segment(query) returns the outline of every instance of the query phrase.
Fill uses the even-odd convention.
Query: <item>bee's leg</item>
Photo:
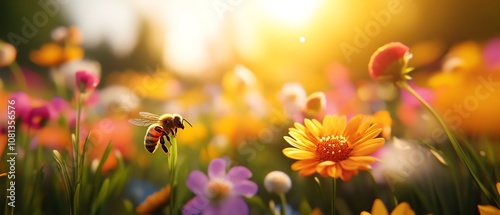
[[[170,156],[170,154],[168,148],[164,145],[166,144],[161,144],[161,146],[164,152],[169,156]]]
[[[171,145],[172,145],[171,141],[168,135],[165,135],[167,139],[170,144]]]
[[[171,132],[175,138],[176,132],[176,130],[172,129],[171,128]]]
[[[163,146],[165,144],[165,140],[164,136],[166,135],[162,134],[160,138],[160,142]],[[167,137],[168,139],[168,136]]]

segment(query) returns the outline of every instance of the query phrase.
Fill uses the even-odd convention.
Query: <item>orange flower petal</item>
[[[316,154],[311,152],[298,149],[294,148],[286,148],[283,150],[283,154],[290,158],[299,160],[312,159],[316,158]]]
[[[306,134],[299,131],[290,131],[289,134],[292,137],[297,141],[300,141],[304,143],[305,144],[310,145],[311,149],[314,150],[315,150],[316,144],[312,143],[316,141],[316,139],[315,138],[311,136]]]
[[[376,199],[373,204],[371,212],[371,214],[376,215],[387,215],[389,214],[387,209],[381,199]]]
[[[340,173],[337,168],[336,166],[332,166],[328,168],[328,175],[333,178],[338,178],[340,177]]]
[[[299,171],[299,175],[302,176],[308,176],[314,174],[316,171],[316,169],[313,165],[312,167],[308,167],[303,169]]]
[[[318,164],[320,166],[331,166],[337,164],[335,162],[331,161],[324,161]]]
[[[338,136],[339,135],[343,135],[345,132],[347,124],[347,121],[345,116],[341,116],[338,120],[338,122],[336,130],[334,135]]]
[[[319,137],[319,130],[311,120],[307,119],[304,120],[305,125],[311,134],[315,137]]]
[[[352,162],[354,162],[362,164],[369,164],[374,162],[378,159],[377,158],[370,156],[351,156],[351,157],[344,161],[343,162],[347,161]]]
[[[303,139],[299,141],[296,140],[290,137],[286,136],[283,138],[291,145],[299,149],[310,151],[312,151],[314,150],[316,146],[314,145],[309,141]]]
[[[372,129],[368,129],[368,131],[363,135],[359,135],[358,137],[350,139],[348,140],[352,141],[353,145],[356,145],[357,143],[361,143],[374,138],[378,136],[381,133],[382,129],[380,128],[376,128]]]
[[[409,204],[405,202],[401,202],[403,203],[398,204],[394,209],[391,214],[392,215],[415,215],[415,213],[411,208]]]
[[[480,215],[496,215],[500,214],[500,210],[497,208],[493,206],[489,205],[479,205],[477,206],[479,211]]]
[[[336,128],[336,124],[338,124],[338,116],[336,115],[334,116],[330,115],[326,115],[323,119],[323,127],[325,136],[328,136],[333,135],[333,132]]]
[[[302,169],[316,166],[318,163],[317,161],[313,160],[301,160],[294,162],[291,167],[292,170],[297,171],[295,170],[300,170]]]
[[[344,132],[345,136],[348,138],[353,135],[356,134],[358,129],[362,122],[363,117],[361,114],[357,114],[359,115],[354,116],[347,124],[346,128]]]
[[[357,175],[358,173],[358,171],[356,170],[347,170],[343,169],[342,172],[342,174],[340,174],[340,178],[344,181],[350,181],[350,180],[353,175]]]
[[[316,166],[316,170],[321,176],[325,177],[328,176],[328,168],[327,166],[323,166],[318,165]]]
[[[367,141],[356,147],[351,151],[350,156],[359,156],[368,155],[373,153],[379,149],[384,145],[384,139],[382,138],[375,138],[377,139],[372,139]]]

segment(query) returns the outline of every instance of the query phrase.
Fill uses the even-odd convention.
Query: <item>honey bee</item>
[[[143,118],[136,118],[128,120],[130,123],[139,126],[149,126],[144,139],[144,143],[146,150],[152,153],[156,150],[158,146],[158,142],[160,142],[162,148],[165,153],[169,154],[169,149],[165,146],[165,142],[164,138],[166,138],[170,144],[172,144],[168,135],[171,134],[175,137],[178,128],[183,129],[185,128],[184,121],[192,127],[191,123],[178,114],[164,114],[160,116],[147,112],[140,112],[139,114]]]

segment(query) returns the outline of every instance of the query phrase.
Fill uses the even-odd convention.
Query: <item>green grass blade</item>
[[[96,214],[100,207],[105,201],[108,194],[109,186],[110,182],[109,178],[106,178],[103,183],[99,192],[96,202],[95,201],[92,207],[92,213],[90,214]]]

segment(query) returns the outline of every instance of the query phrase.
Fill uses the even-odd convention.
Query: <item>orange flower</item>
[[[300,170],[299,175],[304,176],[309,176],[316,172],[325,177],[328,176],[335,178],[340,178],[345,181],[349,181],[352,176],[358,174],[358,170],[366,170],[370,169],[370,164],[376,161],[376,158],[368,155],[376,151],[384,145],[384,138],[376,138],[381,132],[381,128],[377,127],[372,121],[363,120],[363,115],[356,115],[347,124],[345,116],[327,115],[324,118],[322,123],[314,119],[313,120],[305,119],[303,125],[299,123],[295,123],[295,128],[289,128],[289,136],[283,137],[292,147],[286,148],[282,151],[287,157],[298,160],[291,166],[292,170]]]
[[[372,208],[371,213],[365,211],[361,212],[361,215],[389,215],[388,211],[384,204],[380,199],[376,199],[373,204]],[[405,202],[401,202],[403,203],[398,204],[391,213],[391,215],[415,215],[415,213],[411,208],[409,204]]]
[[[16,58],[17,52],[14,46],[8,43],[6,43],[2,41],[0,41],[0,67],[4,67],[8,66],[14,62]]]
[[[170,197],[171,188],[169,184],[167,186],[156,192],[147,197],[136,209],[136,213],[141,214],[149,214],[158,211],[167,205],[169,201]]]
[[[48,67],[52,66],[56,66],[69,61],[83,58],[84,53],[83,49],[79,46],[71,45],[63,47],[58,44],[54,43],[47,43],[42,46],[39,50],[35,50],[30,53],[30,59],[36,64],[40,66],[44,66]]]

